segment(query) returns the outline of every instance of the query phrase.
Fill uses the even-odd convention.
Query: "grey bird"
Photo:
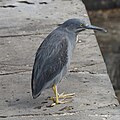
[[[61,24],[46,37],[38,49],[36,53],[36,55],[33,67],[31,85],[32,91],[32,95],[34,99],[38,97],[41,93],[44,90],[52,87],[55,95],[56,96],[52,98],[53,102],[52,106],[57,105],[55,104],[65,103],[65,101],[61,101],[58,99],[62,98],[66,98],[74,95],[74,93],[72,94],[63,94],[59,95],[57,91],[57,85],[62,79],[65,75],[67,71],[70,64],[71,59],[73,51],[75,47],[76,43],[76,38],[79,32],[83,31],[87,29],[91,29],[101,31],[106,32],[106,30],[102,28],[87,24],[83,21],[79,19],[73,18],[75,19],[70,19]]]

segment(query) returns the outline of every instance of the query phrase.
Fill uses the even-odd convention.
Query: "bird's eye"
[[[84,24],[80,24],[81,28],[83,25]]]

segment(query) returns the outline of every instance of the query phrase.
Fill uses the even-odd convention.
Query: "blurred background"
[[[118,97],[119,103],[120,101],[120,0],[83,0],[84,3],[88,12],[91,22],[94,25],[100,26],[107,29],[109,33],[105,34],[98,32],[95,33],[98,41],[99,46],[103,55],[104,60],[106,64],[107,70],[112,83],[116,94]]]

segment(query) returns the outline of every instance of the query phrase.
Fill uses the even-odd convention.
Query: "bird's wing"
[[[68,58],[67,54],[67,50],[68,44],[65,37],[59,36],[54,36],[52,37],[50,36],[42,43],[38,50],[36,54],[36,56],[33,68],[32,77],[32,92],[33,98],[35,98],[39,96],[41,92],[41,91],[45,86],[47,84],[51,81],[60,73],[63,68],[67,63]]]

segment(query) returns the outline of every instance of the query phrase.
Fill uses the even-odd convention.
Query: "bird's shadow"
[[[50,102],[48,98],[51,97],[49,95],[53,94],[51,92],[48,96],[49,90],[48,93],[46,90],[45,92],[41,94],[38,98],[34,99],[33,99],[31,95],[25,96],[24,97],[22,96],[21,98],[17,99],[16,98],[11,100],[7,102],[8,106],[8,107],[12,107],[20,109],[30,108],[37,109],[42,109],[40,108],[48,106],[51,104],[51,100]]]

